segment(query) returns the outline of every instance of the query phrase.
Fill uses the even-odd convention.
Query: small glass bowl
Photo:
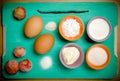
[[[96,42],[102,42],[109,38],[110,35],[112,30],[111,25],[107,19],[103,17],[99,16],[97,17],[95,17],[90,20],[87,26],[87,30],[86,28],[87,32],[87,33],[90,39]],[[107,36],[103,37],[105,38],[99,39],[98,39],[92,36],[89,29],[90,29],[90,26],[93,21],[97,19],[101,19],[105,21],[109,26],[109,34],[108,32]],[[97,24],[97,26],[98,26],[98,25]],[[96,30],[96,29],[95,28],[95,30]],[[104,29],[103,28],[103,30],[104,30]]]
[[[62,64],[66,67],[72,69],[79,67],[83,62],[84,60],[84,54],[82,49],[80,49],[82,48],[77,45],[73,43],[68,43],[70,44],[66,44],[65,47],[64,45],[60,52],[59,57]],[[62,54],[62,50],[66,47],[75,47],[79,50],[80,54],[79,58],[72,64],[71,65],[67,65],[64,60]]]

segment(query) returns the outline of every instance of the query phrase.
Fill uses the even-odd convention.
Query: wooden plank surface
[[[114,78],[116,79],[108,80],[98,80],[101,81],[116,81],[120,80],[120,23],[118,24],[117,39],[118,37],[117,42],[118,40],[117,45],[117,52],[119,59],[119,70],[118,77]],[[14,2],[24,2],[22,1],[29,2],[49,2],[47,1],[51,2],[55,2],[53,1],[58,2],[64,2],[65,0],[28,0],[30,1],[26,0],[18,0],[20,1],[14,0],[1,0],[0,3],[0,11],[1,11],[2,7],[2,5],[6,2],[11,2],[9,1]],[[2,80],[6,81],[2,76],[1,72],[2,74],[1,70],[2,72],[1,67],[1,63],[2,49],[3,49],[2,46],[3,42],[2,44],[3,40],[2,42],[2,27],[1,16],[2,18],[1,12],[0,13],[0,80]],[[119,11],[119,15],[120,13],[120,1],[118,0],[67,0],[65,1],[67,2],[71,1],[69,2],[76,2],[80,1],[85,2],[91,2],[89,1],[100,2],[98,1],[102,2],[100,1],[107,2],[116,2],[117,6],[118,4]],[[85,80],[81,79],[83,80],[79,79],[80,80],[77,79],[75,80],[71,79],[73,80],[68,79],[64,79],[66,80],[62,79],[60,80],[67,81],[99,81],[97,80]],[[56,80],[52,79],[48,80],[49,79],[42,79],[42,81],[58,81],[61,79],[54,79]],[[23,81],[41,81],[41,79],[39,80],[21,80]],[[119,23],[120,21],[120,15],[118,16],[119,19]],[[21,81],[19,80],[14,80],[15,81]],[[10,81],[14,81],[12,80],[10,80]]]

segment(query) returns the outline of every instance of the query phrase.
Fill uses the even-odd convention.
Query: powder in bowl
[[[62,37],[66,40],[70,41],[74,41],[80,39],[82,36],[84,32],[84,24],[82,20],[82,19],[77,16],[71,15],[72,16],[67,16],[62,19],[59,24],[59,32]]]
[[[107,60],[108,56],[107,58],[107,53],[106,52],[103,48],[99,47],[98,47],[91,49],[89,52],[88,56],[88,60],[93,64],[97,66],[103,65]]]
[[[106,46],[102,44],[96,44],[92,46],[91,46],[87,52],[86,55],[86,61],[87,63],[92,69],[99,70],[104,68],[109,64],[110,60],[111,57],[109,48]]]
[[[68,19],[64,22],[63,22],[62,26],[63,32],[65,35],[65,36],[70,37],[74,37],[80,33],[80,24],[74,19]]]

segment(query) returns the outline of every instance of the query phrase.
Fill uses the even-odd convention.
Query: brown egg
[[[32,17],[28,19],[25,25],[24,30],[24,34],[25,32],[26,37],[31,38],[32,38],[38,35],[42,30],[43,29],[44,23],[41,17],[37,16],[32,16]]]
[[[49,52],[52,47],[53,47],[54,43],[54,39],[53,35],[49,34],[44,34],[38,38],[35,42],[34,47],[35,51],[39,54],[44,54],[48,52],[48,50]]]

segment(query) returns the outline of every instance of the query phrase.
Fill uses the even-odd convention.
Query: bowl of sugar
[[[65,39],[69,41],[73,41],[77,40],[82,37],[82,36],[84,32],[84,24],[82,20],[82,18],[81,20],[78,16],[70,15],[71,16],[66,16],[60,21],[59,28],[59,32],[61,36]]]
[[[87,33],[90,39],[96,42],[102,42],[109,38],[109,37],[111,33],[111,26],[109,22],[106,18],[98,16],[99,17],[95,17],[90,20],[87,26]]]
[[[91,69],[99,70],[104,68],[109,64],[111,56],[110,51],[108,47],[102,44],[96,44],[92,46],[88,49],[88,50],[86,54],[86,61],[89,67],[93,68]]]

